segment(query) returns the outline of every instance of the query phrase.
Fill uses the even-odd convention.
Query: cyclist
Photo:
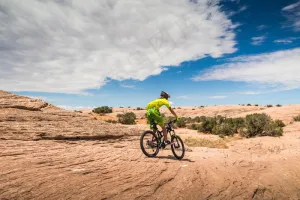
[[[178,121],[178,118],[176,114],[173,109],[172,109],[168,100],[170,97],[171,96],[167,93],[163,91],[162,91],[160,95],[160,98],[154,100],[149,103],[148,104],[146,108],[147,110],[147,115],[148,123],[153,124],[154,122],[158,124],[162,129],[164,137],[164,143],[166,144],[170,144],[170,142],[167,138],[167,131],[164,125],[164,121],[158,109],[164,105],[165,105],[176,118]]]

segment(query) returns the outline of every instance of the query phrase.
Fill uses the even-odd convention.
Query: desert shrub
[[[273,105],[269,105],[271,104],[267,105],[267,107],[273,107]]]
[[[278,136],[282,135],[282,128],[277,125],[271,118],[271,117],[263,113],[264,114],[260,114],[256,113],[255,114],[247,115],[245,119],[245,127],[242,129],[241,134],[241,135],[245,137],[264,136]]]
[[[199,116],[201,117],[198,116],[196,117],[191,121],[193,122],[197,122],[197,123],[206,121],[206,116]]]
[[[131,112],[127,112],[129,113],[122,114],[118,114],[117,117],[118,117],[118,121],[123,124],[136,124],[135,119],[136,121],[136,117],[135,113]]]
[[[176,108],[179,109],[181,109],[181,107]]]
[[[276,107],[282,107],[282,105],[278,104],[277,103]]]
[[[217,124],[213,127],[212,132],[213,134],[217,135],[221,135],[225,136],[224,135],[228,136],[232,135],[237,132],[236,131],[234,127],[233,125],[232,127],[232,124],[225,122],[221,122],[223,123],[215,123]]]
[[[257,104],[255,104],[255,106],[260,106]]]
[[[281,120],[275,120],[275,124],[280,127],[285,127],[286,126],[284,122]]]
[[[143,108],[139,107],[138,106],[136,110],[145,110]]]
[[[243,126],[244,128],[245,122],[244,118],[240,118],[242,117],[238,118],[226,118],[224,122],[225,123],[229,125],[232,129],[234,133],[238,133],[238,130],[242,128]]]
[[[194,110],[195,110],[195,108],[191,109]]]
[[[115,124],[116,123],[118,122],[115,120],[105,120],[106,122]]]
[[[102,107],[98,107],[94,109],[93,108],[93,112],[99,114],[112,113],[112,108],[107,106],[100,106]]]
[[[193,121],[194,122],[195,122],[199,123],[200,121],[200,117],[198,116],[194,118]]]
[[[295,117],[294,116],[294,121],[300,121],[300,115],[299,115]]]
[[[180,118],[176,123],[176,126],[180,128],[182,128],[186,127],[186,120],[184,118]]]
[[[247,106],[253,106],[251,104],[247,104]]]
[[[121,106],[120,106],[119,108],[125,108]]]
[[[201,104],[200,108],[204,108],[203,104],[202,106]]]
[[[186,127],[189,128],[187,129],[198,130],[200,126],[200,124],[196,124],[192,123],[194,124],[190,124]]]
[[[128,108],[131,108],[129,105]]]
[[[216,118],[210,117],[206,117],[205,119],[200,125],[198,129],[199,132],[210,133],[212,133],[212,131],[217,122],[216,123]]]

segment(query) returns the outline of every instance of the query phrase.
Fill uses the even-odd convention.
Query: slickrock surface
[[[159,152],[157,158],[148,158],[143,155],[139,146],[139,133],[146,128],[144,125],[126,126],[115,124],[109,124],[102,121],[93,119],[89,115],[62,110],[39,100],[35,101],[27,98],[0,91],[0,139],[0,183],[0,199],[126,199],[234,199],[238,200],[243,199],[287,199],[296,200],[300,198],[300,122],[295,122],[284,128],[284,136],[279,138],[265,137],[239,140],[228,143],[229,149],[215,149],[203,147],[188,148],[186,155],[182,161],[175,160],[169,148]],[[182,129],[178,131],[182,136],[193,133]],[[203,137],[200,133],[196,137]]]
[[[5,139],[35,140],[42,139],[57,139],[70,138],[92,139],[121,137],[131,135],[137,135],[142,128],[138,126],[132,126],[112,125],[100,120],[96,120],[87,115],[71,111],[67,111],[59,108],[37,99],[32,99],[5,92],[0,90],[0,138]]]

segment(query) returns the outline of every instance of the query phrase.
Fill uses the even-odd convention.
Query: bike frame
[[[171,124],[175,122],[176,121],[172,121],[168,123],[167,123],[166,127],[167,133],[168,135],[169,133],[171,138],[175,136],[176,136],[175,132],[171,125]],[[153,130],[154,132],[157,136],[160,143],[161,143],[164,136],[163,137],[163,132],[158,130],[157,126],[158,125],[154,123],[153,126]]]

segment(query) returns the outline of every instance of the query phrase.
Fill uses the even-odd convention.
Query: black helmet
[[[170,98],[170,95],[167,93],[163,91],[162,91],[160,95],[162,97],[166,99]]]

